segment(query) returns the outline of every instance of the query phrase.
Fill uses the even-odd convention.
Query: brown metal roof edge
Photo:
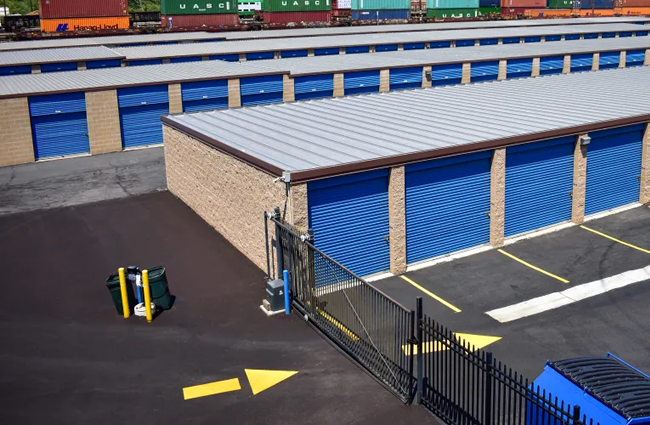
[[[217,140],[190,128],[183,124],[173,120],[168,116],[164,115],[160,117],[163,124],[175,129],[195,139],[212,148],[236,158],[252,166],[257,169],[275,177],[281,176],[284,170],[259,159],[254,156],[222,143]]]
[[[567,136],[584,134],[593,131],[602,130],[641,123],[650,122],[650,114],[638,116],[566,128],[561,129],[518,136],[440,149],[424,151],[366,161],[351,163],[330,167],[325,167],[311,170],[291,172],[291,183],[302,183],[313,180],[360,172],[376,169],[392,167],[439,158],[505,147],[513,145]]]

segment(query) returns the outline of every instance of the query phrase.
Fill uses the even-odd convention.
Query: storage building
[[[99,46],[37,50],[32,50],[0,52],[0,76],[23,74],[67,71],[115,67],[120,67],[125,57],[105,47]]]
[[[478,246],[500,246],[509,237],[565,222],[579,223],[592,214],[650,200],[650,68],[636,68],[408,91],[163,117],[168,188],[261,268],[266,267],[262,213],[278,206],[285,212],[287,221],[304,230],[313,229],[314,245],[354,272],[364,276],[387,271],[402,273],[419,262]]]

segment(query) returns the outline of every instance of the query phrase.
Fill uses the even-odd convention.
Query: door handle
[[[389,242],[390,240],[390,235],[386,236],[385,237],[384,235],[383,240]]]

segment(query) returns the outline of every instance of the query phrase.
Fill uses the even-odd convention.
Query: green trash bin
[[[162,266],[157,266],[148,269],[150,290],[151,294],[151,301],[158,307],[167,310],[171,308],[173,304],[173,298],[170,293],[164,267]]]
[[[106,285],[109,290],[118,314],[118,315],[122,316],[123,314],[122,302],[119,278],[119,274],[116,273],[109,276],[106,281]],[[133,313],[133,309],[137,303],[134,293],[133,286],[127,279],[127,300],[128,298],[130,312]]]

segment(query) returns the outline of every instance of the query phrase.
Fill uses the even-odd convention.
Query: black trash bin
[[[171,308],[173,304],[173,298],[170,293],[164,267],[162,266],[157,266],[148,269],[150,290],[151,294],[151,301],[158,307],[167,310]]]
[[[106,285],[110,292],[118,315],[123,315],[121,292],[120,287],[119,275],[120,274],[116,273],[109,276],[106,281]],[[134,309],[134,308],[137,303],[134,293],[133,286],[128,280],[126,287],[127,291],[127,297],[129,305],[129,309],[132,314]]]

